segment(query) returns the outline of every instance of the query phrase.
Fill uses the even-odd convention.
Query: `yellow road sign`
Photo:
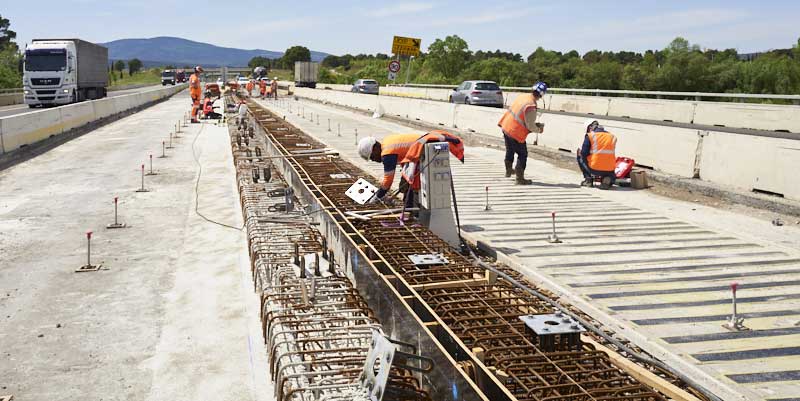
[[[399,55],[412,56],[418,56],[420,52],[421,39],[396,36],[394,36],[392,47],[392,53]]]

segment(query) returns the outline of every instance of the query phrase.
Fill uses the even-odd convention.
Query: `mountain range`
[[[135,58],[141,60],[146,67],[155,66],[172,65],[178,67],[200,65],[209,67],[230,66],[247,66],[248,61],[254,57],[259,56],[274,59],[282,56],[284,52],[258,49],[249,50],[216,46],[211,44],[193,41],[176,37],[155,37],[143,39],[121,39],[99,44],[109,49],[109,59],[114,60],[129,60]],[[316,51],[310,51],[312,61],[321,61],[329,54]]]

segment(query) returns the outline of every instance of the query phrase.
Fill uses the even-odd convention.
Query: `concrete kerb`
[[[652,170],[647,170],[648,177],[651,182],[716,198],[729,202],[750,207],[788,215],[800,216],[800,203],[795,202],[760,194],[738,191],[733,188],[693,178],[687,178]],[[467,146],[479,146],[504,150],[506,148],[498,128],[497,135],[469,131],[459,127],[451,130],[464,139]],[[579,170],[576,163],[574,153],[545,148],[541,146],[534,146],[528,145],[530,157],[540,156],[550,160],[569,163],[575,171]],[[441,129],[443,127],[386,113],[383,118],[406,125],[425,130]],[[349,111],[358,112],[366,115],[370,113],[344,106],[334,105],[328,101],[327,105]],[[302,96],[297,97],[318,101],[315,99]]]
[[[90,121],[84,125],[61,131],[57,134],[47,136],[37,142],[26,145],[22,147],[11,148],[5,139],[5,135],[3,135],[4,143],[3,147],[4,153],[0,154],[0,170],[8,168],[44,153],[60,145],[90,132],[100,127],[123,118],[132,113],[138,112],[167,99],[186,88],[176,87],[174,92],[158,99],[136,106],[123,109],[115,109],[114,113],[110,115]],[[0,118],[0,127],[7,127],[5,120]],[[103,99],[101,100],[115,100],[125,96]],[[93,102],[79,103],[79,105],[88,104]],[[60,116],[60,112],[55,114]],[[43,110],[46,112],[52,110]]]

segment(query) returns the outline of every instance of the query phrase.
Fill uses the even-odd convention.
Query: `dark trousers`
[[[586,159],[579,155],[577,159],[578,164],[583,174],[585,180],[592,180],[594,176],[605,177],[607,176],[611,178],[612,185],[616,180],[615,171],[602,171],[594,170],[590,168]]]
[[[503,135],[505,143],[506,151],[504,160],[509,162],[513,162],[515,153],[517,156],[517,163],[516,168],[524,171],[526,167],[528,154],[526,143],[520,143],[514,139],[504,133]]]
[[[401,177],[399,185],[399,190],[403,194],[404,205],[406,209],[415,207],[414,204],[414,192],[411,185],[406,181],[405,177]]]

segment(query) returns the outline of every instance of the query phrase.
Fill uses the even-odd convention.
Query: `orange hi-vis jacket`
[[[403,159],[401,159],[401,173],[407,182],[409,182],[414,190],[419,190],[420,187],[419,164],[425,144],[432,142],[448,142],[448,146],[450,153],[463,163],[464,161],[464,143],[460,138],[444,130],[434,130],[418,138],[407,150]]]
[[[201,96],[201,85],[199,77],[197,73],[193,73],[190,77],[189,81],[190,91],[190,95],[193,100],[199,101]]]
[[[251,93],[254,87],[254,85],[252,81],[251,81],[246,84],[246,89],[248,93],[248,96]]]
[[[598,132],[591,132],[587,133],[591,145],[589,154],[587,158],[588,165],[590,169],[600,171],[614,171],[616,166],[616,161],[615,150],[617,139],[613,134],[603,131]]]
[[[262,95],[266,93],[266,82],[262,80],[259,80],[258,84],[260,89],[260,92]]]
[[[398,163],[399,162],[404,159],[409,148],[414,144],[416,140],[420,138],[420,135],[415,133],[410,133],[408,134],[393,134],[385,137],[381,143],[381,157],[389,155],[396,155]],[[393,171],[384,171],[384,174],[381,186],[384,190],[390,189],[393,181],[395,172]]]
[[[498,123],[504,133],[515,140],[520,143],[525,143],[527,137],[530,133],[525,123],[525,114],[530,107],[536,108],[536,101],[532,94],[525,95],[519,95],[514,101],[508,110],[503,115]]]

